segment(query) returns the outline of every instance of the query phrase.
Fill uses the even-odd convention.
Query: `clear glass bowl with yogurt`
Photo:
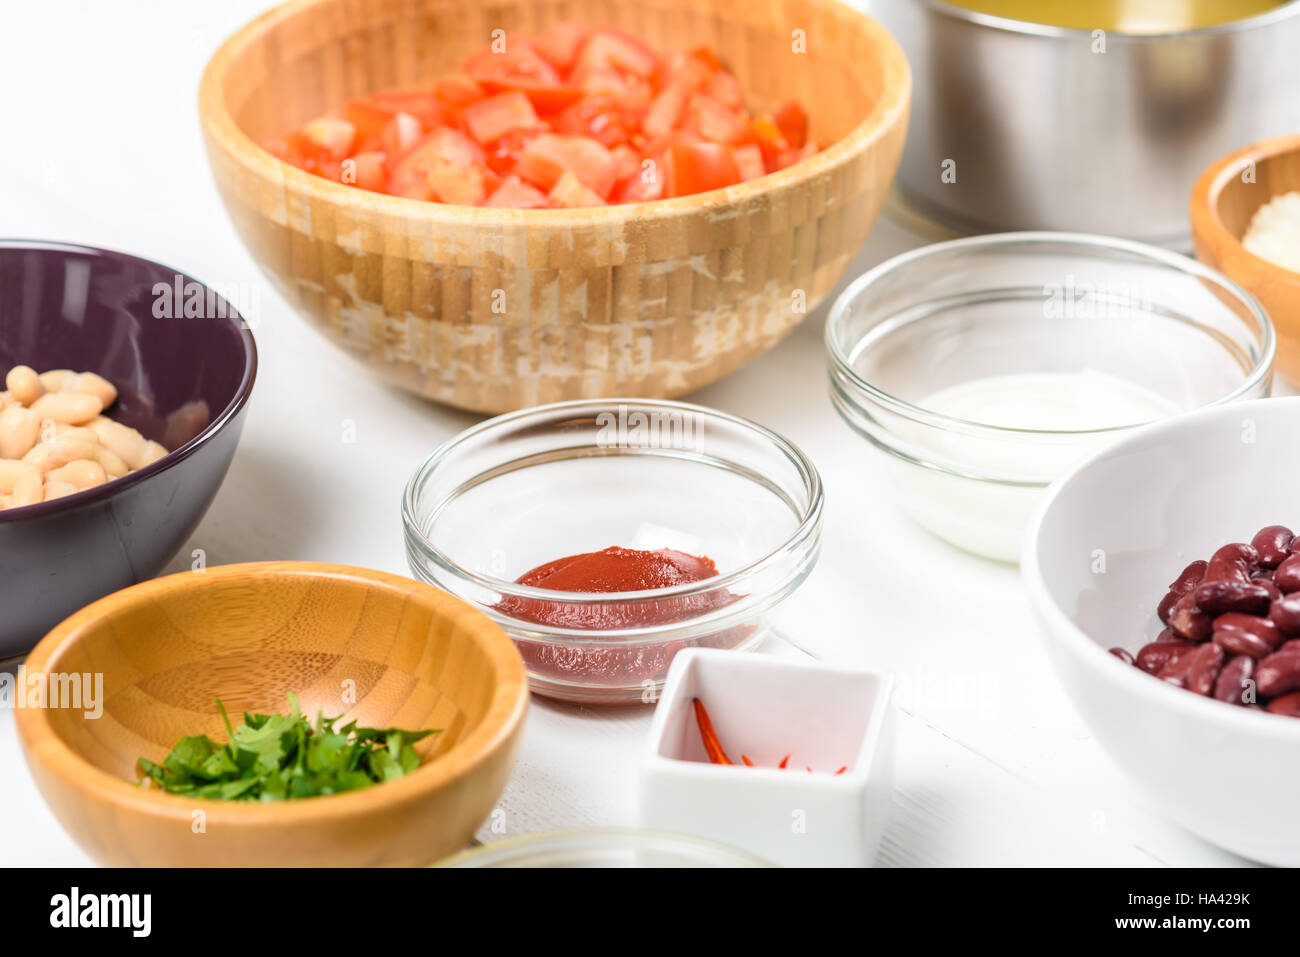
[[[1043,489],[1090,453],[1141,425],[1194,409],[1268,395],[1275,349],[1275,334],[1265,311],[1249,293],[1219,273],[1181,255],[1138,243],[1084,234],[1026,232],[989,235],[930,245],[891,259],[852,282],[832,306],[826,329],[832,400],[846,422],[885,454],[902,507],[923,527],[962,549],[1003,561],[1018,561],[1022,531]]]

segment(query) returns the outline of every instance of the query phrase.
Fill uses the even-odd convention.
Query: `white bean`
[[[89,428],[97,437],[100,443],[120,457],[132,469],[141,468],[148,441],[136,430],[109,419],[101,417],[90,422]]]
[[[101,400],[102,408],[107,408],[115,402],[118,394],[116,389],[108,380],[93,372],[84,372],[79,374],[66,377],[61,384],[60,392],[70,392],[94,395]]]
[[[29,410],[42,418],[48,418],[60,423],[79,425],[89,422],[103,411],[104,406],[99,397],[87,393],[62,392],[44,394],[30,406]]]
[[[25,365],[19,365],[10,369],[5,378],[6,388],[12,398],[21,404],[26,406],[30,405],[46,392],[35,369]]]
[[[40,428],[42,418],[20,405],[10,405],[0,412],[0,458],[11,459],[21,459],[36,443]]]
[[[103,467],[96,462],[82,459],[74,461],[47,473],[48,480],[52,482],[65,482],[72,485],[78,489],[85,489],[104,484],[107,480],[107,476]]]
[[[91,443],[72,438],[68,439],[59,438],[51,442],[39,443],[23,456],[23,461],[29,463],[43,473],[80,459],[93,459],[94,451]]]
[[[46,481],[43,486],[44,500],[49,501],[80,491],[77,487],[68,482],[62,481]]]

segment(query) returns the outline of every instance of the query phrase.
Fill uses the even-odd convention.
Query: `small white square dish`
[[[781,866],[870,866],[874,861],[891,803],[893,768],[892,678],[878,674],[816,662],[714,649],[688,649],[675,656],[657,707],[642,760],[639,816],[642,827],[674,830],[730,844]],[[733,765],[711,763],[693,703],[698,698],[704,706],[720,746]]]

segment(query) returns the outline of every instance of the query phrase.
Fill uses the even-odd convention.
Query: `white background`
[[[208,174],[196,116],[197,85],[204,62],[221,40],[266,6],[265,0],[2,1],[0,15],[0,236],[68,240],[116,248],[162,261],[215,285],[248,284],[260,291],[256,336],[262,361],[242,443],[221,493],[173,571],[188,567],[190,548],[204,548],[210,564],[273,559],[332,560],[406,574],[399,515],[400,491],[413,468],[437,443],[478,420],[389,388],[314,334],[270,291],[229,225]],[[893,506],[877,454],[839,420],[828,401],[822,337],[824,307],[772,353],[688,399],[755,419],[794,440],[818,463],[827,487],[826,535],[819,567],[779,613],[783,629],[819,657],[896,673],[900,684],[898,762],[893,812],[878,861],[882,865],[1204,865],[1244,863],[1164,821],[1100,751],[1050,673],[1014,569],[955,552],[912,525]],[[649,712],[558,707],[534,698],[520,762],[499,806],[507,835],[571,826],[635,824],[636,769]],[[0,845],[0,864],[73,865],[87,863],[45,807],[24,766],[9,712],[0,712],[0,809],[8,825]],[[926,240],[888,216],[882,217],[850,274]],[[357,444],[341,443],[344,420],[356,422]]]

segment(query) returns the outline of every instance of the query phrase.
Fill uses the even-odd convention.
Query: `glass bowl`
[[[587,704],[655,701],[674,653],[686,647],[750,648],[770,633],[769,612],[807,577],[818,555],[823,499],[821,480],[812,463],[791,443],[759,425],[718,411],[668,400],[584,400],[547,405],[490,419],[442,444],[414,473],[404,494],[403,515],[408,559],[415,576],[477,605],[502,626],[523,654],[534,692]],[[656,590],[599,593],[558,591],[515,583],[525,572],[562,557],[600,550],[609,546],[647,549],[668,548],[714,560],[719,573],[713,578]]]
[[[526,835],[494,842],[451,856],[434,866],[453,868],[589,868],[772,867],[769,863],[738,849],[696,837],[660,831],[614,828],[565,830]]]
[[[962,549],[1004,561],[1017,562],[1024,527],[1044,487],[1094,450],[1145,424],[1193,409],[1268,395],[1275,349],[1275,334],[1266,313],[1249,293],[1219,273],[1180,255],[1136,242],[1079,234],[1023,231],[933,244],[888,260],[852,282],[832,306],[826,330],[832,402],[848,424],[885,454],[901,505],[921,526]]]

